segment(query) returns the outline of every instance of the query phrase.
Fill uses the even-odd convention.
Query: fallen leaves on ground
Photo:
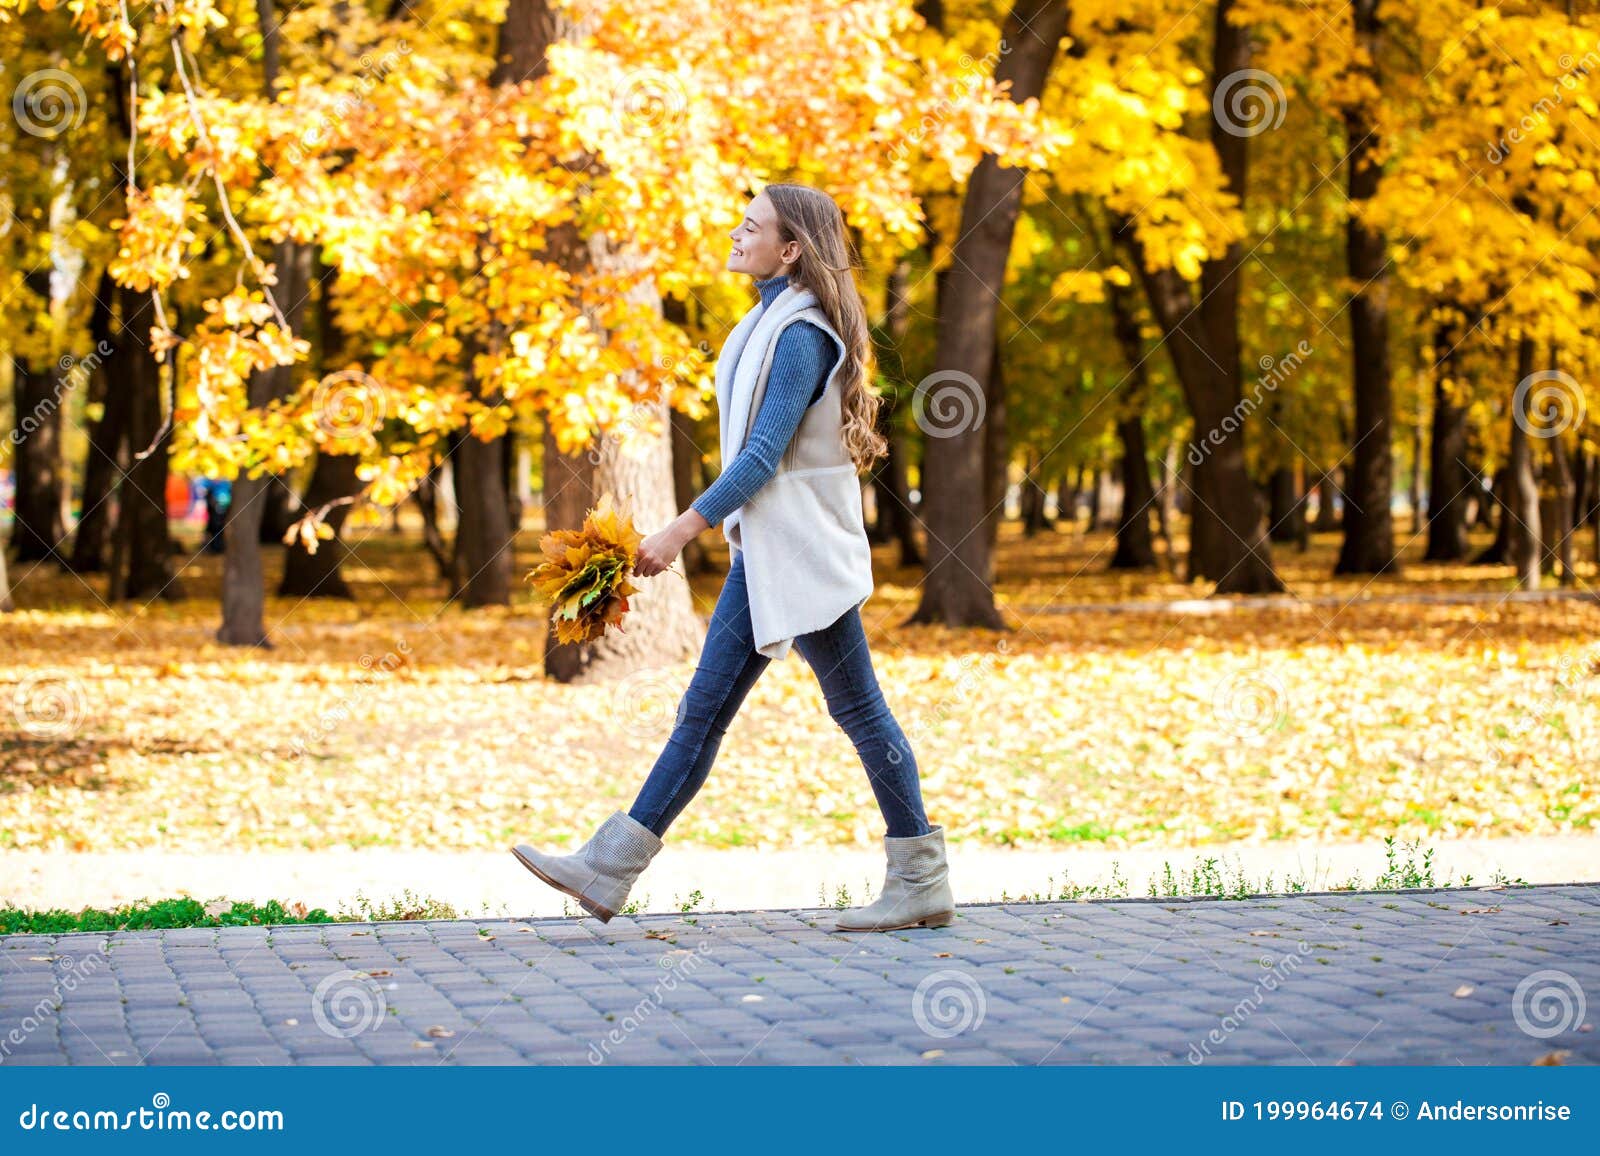
[[[1220,841],[1539,835],[1592,830],[1600,805],[1600,719],[1592,661],[1600,607],[1582,602],[1296,606],[1201,617],[1138,613],[1010,614],[1011,632],[903,625],[916,603],[918,572],[895,570],[880,550],[880,590],[862,611],[884,695],[911,742],[929,815],[956,841],[1039,849],[1072,844],[1191,846]],[[268,598],[272,651],[237,650],[216,644],[215,557],[194,558],[183,580],[200,597],[121,611],[102,606],[84,579],[41,568],[17,577],[19,612],[0,620],[0,709],[32,712],[30,728],[0,731],[0,847],[69,850],[384,847],[481,850],[523,841],[576,848],[612,810],[628,808],[666,742],[693,657],[598,687],[555,684],[542,678],[545,617],[525,591],[516,608],[467,611],[445,604],[416,542],[378,535],[345,567],[357,604]],[[859,759],[798,652],[766,669],[731,726],[706,784],[672,828],[677,845],[879,847],[884,827]],[[1110,537],[1089,538],[1048,590],[1036,570],[1052,548],[1023,545],[1008,525],[1000,560],[1000,601],[1094,602],[1141,595],[1132,578],[1100,575]],[[1289,586],[1325,590],[1332,546],[1282,562]],[[707,615],[722,583],[718,573],[694,580],[700,612]],[[1454,586],[1417,576],[1408,592],[1453,590]],[[1496,568],[1461,568],[1489,589]]]

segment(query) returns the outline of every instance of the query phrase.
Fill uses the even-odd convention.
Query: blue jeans
[[[736,553],[714,609],[701,657],[677,711],[674,728],[628,815],[661,837],[705,781],[728,727],[754,683],[772,660],[754,650],[743,551]],[[796,637],[793,645],[818,677],[831,716],[848,735],[863,762],[890,837],[925,835],[931,829],[924,813],[917,765],[909,743],[888,707],[876,680],[858,608],[853,607],[827,628]]]

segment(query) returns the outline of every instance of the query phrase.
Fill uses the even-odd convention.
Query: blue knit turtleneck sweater
[[[718,525],[734,510],[742,505],[772,478],[808,407],[820,399],[838,355],[832,339],[821,328],[809,322],[801,321],[787,325],[779,335],[765,393],[748,437],[732,463],[724,463],[720,476],[691,505],[712,525]],[[790,284],[786,274],[755,282],[765,307]]]

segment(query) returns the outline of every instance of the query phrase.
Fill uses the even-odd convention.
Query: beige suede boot
[[[662,839],[620,809],[608,817],[588,840],[574,853],[561,855],[542,852],[526,844],[515,845],[512,852],[525,867],[551,886],[577,899],[581,907],[605,922],[609,922],[623,905],[634,882],[663,846]]]
[[[949,885],[943,825],[934,825],[928,833],[913,837],[884,837],[887,862],[885,883],[881,895],[870,905],[845,911],[838,918],[835,929],[851,931],[886,931],[918,926],[936,927],[950,924],[955,916],[953,895]]]

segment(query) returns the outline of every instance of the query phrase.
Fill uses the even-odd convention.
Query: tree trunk
[[[6,551],[6,544],[0,541],[0,613],[10,612],[15,609],[8,577],[5,557]]]
[[[1172,267],[1152,269],[1129,218],[1117,220],[1114,238],[1126,247],[1159,325],[1194,422],[1195,438],[1186,459],[1193,468],[1188,579],[1214,579],[1216,594],[1280,592],[1285,588],[1274,570],[1261,504],[1245,463],[1240,349],[1238,268],[1244,259],[1244,246],[1235,241],[1221,258],[1206,262],[1202,269],[1200,301],[1197,305],[1190,287]],[[1214,19],[1213,93],[1225,77],[1249,67],[1247,31],[1229,22],[1232,0],[1219,0]],[[1214,117],[1210,136],[1230,190],[1243,202],[1247,187],[1247,142]]]
[[[1538,488],[1534,472],[1533,457],[1524,424],[1527,419],[1512,401],[1507,407],[1510,412],[1508,461],[1511,489],[1501,514],[1509,523],[1508,539],[1509,559],[1516,569],[1519,589],[1536,590],[1540,586],[1542,543]],[[1525,380],[1533,371],[1534,342],[1525,336],[1518,342],[1517,381]]]
[[[1446,352],[1439,357],[1434,380],[1434,408],[1431,431],[1427,525],[1428,539],[1424,559],[1430,561],[1460,561],[1466,559],[1469,549],[1466,515],[1477,475],[1466,460],[1467,438],[1467,407],[1453,401],[1456,384],[1453,380],[1455,362],[1453,330],[1442,326],[1436,340]]]
[[[647,532],[663,526],[679,512],[675,503],[670,433],[665,400],[654,403],[663,433],[652,439],[635,436],[625,454],[614,436],[603,436],[595,450],[561,455],[547,426],[544,431],[544,506],[546,529],[577,528],[598,496],[609,491],[632,512],[636,525]],[[675,563],[671,572],[640,581],[640,592],[631,599],[626,627],[582,644],[559,644],[553,625],[547,626],[545,660],[546,676],[565,682],[589,682],[615,678],[637,668],[680,661],[696,653],[705,636],[680,565]],[[491,82],[511,85],[545,75],[547,51],[557,40],[584,33],[551,10],[545,0],[510,0],[500,29],[497,65]],[[548,240],[552,260],[579,280],[591,268],[605,272],[637,259],[630,252],[612,250],[603,233],[581,239],[570,223],[553,229]],[[581,163],[598,168],[598,160],[586,156]]]
[[[1020,508],[1024,538],[1032,538],[1042,531],[1054,528],[1046,509],[1047,493],[1037,478],[1041,460],[1037,451],[1029,450],[1026,468],[1020,489]]]
[[[1271,538],[1275,541],[1288,543],[1299,542],[1302,536],[1303,507],[1297,485],[1296,469],[1285,464],[1274,469],[1268,477],[1268,514]]]
[[[878,410],[878,431],[888,444],[888,453],[871,471],[877,513],[870,537],[875,544],[898,542],[900,567],[921,566],[925,560],[915,534],[915,519],[911,504],[909,480],[910,444],[900,419],[903,390],[912,383],[906,381],[900,352],[904,344],[910,316],[907,288],[910,276],[908,262],[899,260],[887,279],[885,320],[882,329],[887,347],[880,353],[880,373],[890,366],[892,386]]]
[[[1394,545],[1392,505],[1393,483],[1393,402],[1388,340],[1388,264],[1383,236],[1360,221],[1352,210],[1346,222],[1346,264],[1355,289],[1349,304],[1355,420],[1353,458],[1347,478],[1341,551],[1333,571],[1337,574],[1399,574],[1401,567]],[[1357,100],[1343,113],[1348,147],[1348,196],[1352,209],[1375,196],[1381,173],[1375,157],[1381,143],[1367,109]],[[1368,79],[1378,85],[1377,61],[1381,46],[1381,27],[1376,12],[1378,0],[1354,0],[1353,22],[1358,43],[1366,50]]]
[[[12,357],[15,424],[12,463],[15,488],[11,548],[17,562],[32,562],[60,556],[58,551],[66,535],[65,498],[65,473],[62,460],[63,398],[67,385],[66,373],[51,360],[36,365],[22,357]]]
[[[438,524],[438,502],[441,485],[442,464],[435,464],[420,482],[413,495],[418,506],[423,526],[422,535],[425,548],[436,564],[440,579],[447,584],[447,597],[453,597],[455,591],[453,569],[453,562]]]
[[[1120,402],[1117,432],[1122,451],[1120,460],[1122,500],[1116,533],[1117,547],[1108,569],[1150,569],[1157,565],[1150,525],[1150,508],[1155,495],[1151,484],[1142,416],[1149,398],[1148,371],[1131,290],[1122,285],[1109,285],[1109,299],[1115,336],[1128,371],[1126,395]]]
[[[109,601],[136,600],[159,596],[168,601],[183,598],[183,589],[172,568],[171,543],[165,500],[168,472],[168,452],[173,432],[170,428],[156,441],[161,425],[162,366],[147,343],[155,315],[150,297],[123,286],[118,287],[121,314],[116,353],[106,362],[109,395],[126,394],[126,440],[130,450],[130,464],[117,489],[118,514],[108,595]]]
[[[265,474],[252,478],[243,469],[232,482],[230,503],[223,525],[224,554],[221,622],[215,636],[217,641],[230,645],[271,647],[264,621],[265,581],[261,546],[268,540],[262,529],[277,487],[284,487],[277,475]],[[301,331],[310,279],[311,248],[286,241],[276,246],[274,258],[278,279],[273,291],[294,334]],[[292,385],[291,366],[275,366],[250,374],[246,397],[251,408],[261,408],[288,394]]]
[[[1057,488],[1057,521],[1066,524],[1069,530],[1075,531],[1077,527],[1078,488],[1074,481],[1074,472],[1072,466],[1067,466],[1058,481]]]
[[[1006,392],[1000,343],[996,335],[987,387],[987,411],[983,422],[984,436],[983,446],[985,473],[984,500],[986,509],[984,524],[991,560],[998,541],[999,529],[1006,515],[1006,500],[1009,487],[1009,441],[1006,418]]]
[[[96,573],[105,570],[116,480],[126,469],[127,450],[120,434],[126,425],[126,393],[109,391],[107,370],[98,361],[88,376],[88,403],[99,406],[99,418],[91,422],[86,441],[81,513],[75,530],[69,568],[77,574]],[[117,287],[108,271],[102,270],[88,325],[96,352],[113,350],[111,303],[117,297]]]
[[[993,553],[985,523],[985,451],[988,435],[979,412],[977,420],[926,438],[922,489],[928,560],[921,602],[909,622],[1007,629],[993,596]],[[967,384],[974,395],[965,399],[973,405],[992,404],[996,392],[987,380],[994,361],[997,310],[1021,199],[1024,170],[1000,167],[993,154],[985,154],[970,177],[946,281],[938,296],[937,372]],[[1069,15],[1066,0],[1018,0],[1005,24],[1004,43],[1014,47],[995,66],[995,81],[1009,84],[1008,98],[1018,103],[1040,96]]]
[[[1573,515],[1575,504],[1575,484],[1562,434],[1554,431],[1549,438],[1553,494],[1549,504],[1553,525],[1546,526],[1546,535],[1554,547],[1545,559],[1545,570],[1552,573],[1559,564],[1560,584],[1564,588],[1575,585],[1576,577],[1574,572],[1572,542],[1574,534]]]
[[[693,420],[680,410],[671,409],[669,413],[674,502],[677,510],[681,511],[689,508],[698,492],[703,474],[703,456],[696,440]],[[703,541],[697,537],[686,544],[681,554],[686,575],[705,573],[711,568],[709,554]],[[681,328],[686,328],[689,323],[688,311],[683,300],[674,296],[662,300],[663,317]]]

